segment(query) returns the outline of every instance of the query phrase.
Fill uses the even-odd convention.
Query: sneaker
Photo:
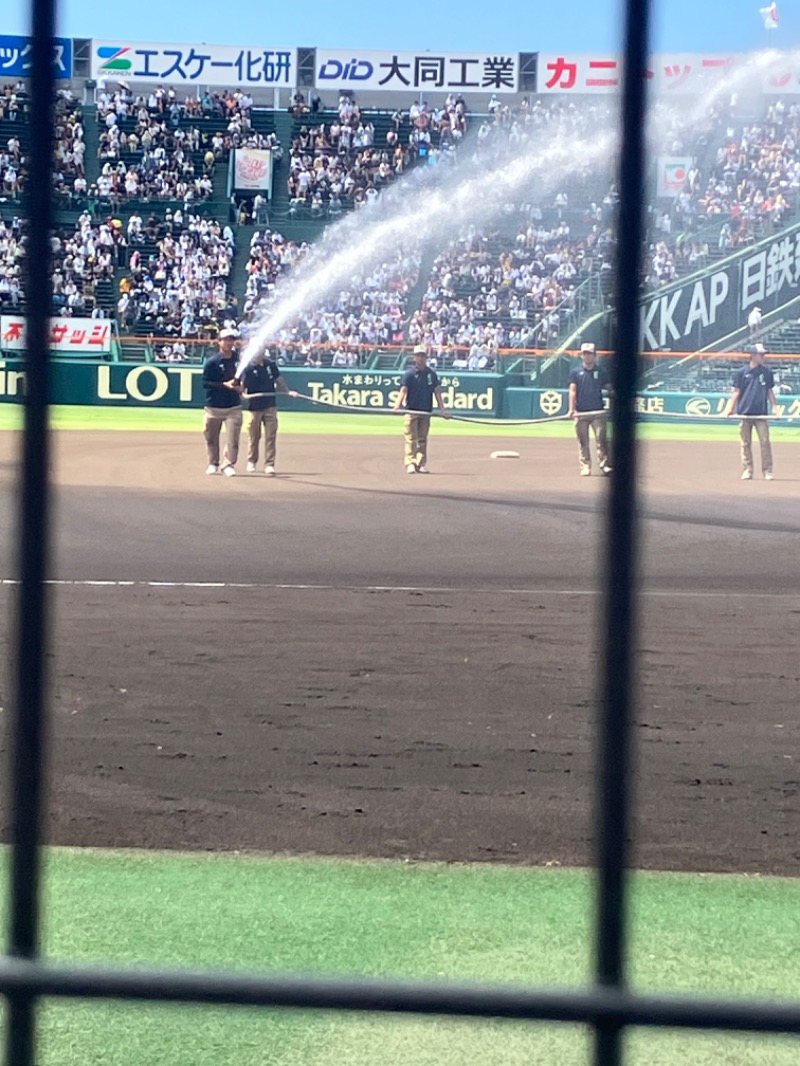
[[[774,480],[773,479],[773,474],[770,470],[770,472],[765,472],[764,475],[764,479],[768,481]]]
[[[209,464],[207,467],[206,472],[207,475],[216,475],[219,471],[217,465],[213,464]]]
[[[236,475],[236,469],[230,465],[225,467],[223,472],[226,477],[231,477]]]
[[[255,473],[257,469],[255,462],[248,462],[246,469],[248,473]]]
[[[590,469],[586,468],[580,470],[580,476],[586,477],[591,475],[591,473]]]
[[[276,471],[274,466],[270,464],[265,466],[265,474],[268,476],[276,476]]]
[[[741,476],[741,480],[751,480],[753,475],[751,471],[744,471]]]
[[[406,467],[406,474],[417,474],[417,467],[413,464],[408,464]]]
[[[424,465],[420,465],[418,468],[418,472],[422,474],[427,474],[430,472],[428,468]]]

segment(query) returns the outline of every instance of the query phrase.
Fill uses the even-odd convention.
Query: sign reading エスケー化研
[[[242,46],[154,43],[93,40],[92,45],[91,73],[95,80],[109,79],[179,85],[186,87],[293,87],[297,80],[297,50],[250,45]]]

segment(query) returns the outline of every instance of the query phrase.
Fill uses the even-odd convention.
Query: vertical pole
[[[645,117],[649,0],[626,0],[625,20],[619,227],[616,270],[616,335],[613,381],[615,400],[613,467],[607,522],[604,678],[602,696],[598,793],[597,799],[599,896],[597,910],[596,981],[603,986],[621,986],[625,984],[627,867],[630,826],[630,762],[634,635],[634,586],[637,575],[635,400],[639,358],[639,283],[643,233]],[[622,1061],[622,1024],[614,1019],[595,1026],[594,1066],[618,1066]]]
[[[45,725],[45,652],[47,628],[45,583],[48,548],[48,485],[49,319],[51,308],[51,200],[54,76],[54,0],[32,0],[32,76],[30,100],[31,135],[29,176],[24,191],[28,229],[26,264],[26,397],[22,456],[21,513],[18,556],[20,587],[18,603],[15,699],[13,710],[11,807],[12,835],[9,953],[17,958],[34,959],[39,951],[40,840],[43,816]],[[35,1051],[35,996],[28,992],[10,993],[6,1034],[6,1063],[10,1066],[33,1066]]]

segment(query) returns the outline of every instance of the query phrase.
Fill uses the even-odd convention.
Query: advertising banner
[[[537,92],[541,94],[567,93],[600,95],[619,93],[622,77],[622,61],[619,55],[600,54],[588,55],[548,53],[538,53]],[[654,55],[650,60],[645,76],[655,92],[661,95],[700,95],[715,85],[720,76],[729,73],[745,57],[728,54],[681,53]]]
[[[59,404],[176,408],[203,407],[202,366],[74,362],[53,362],[52,403]],[[378,412],[392,409],[399,393],[401,373],[345,371],[281,366],[281,373],[290,388],[311,397],[324,407],[305,401],[278,401],[290,410],[343,411],[362,407]],[[445,404],[459,414],[493,418],[499,411],[502,378],[498,375],[441,373],[440,378]],[[24,377],[21,360],[0,360],[0,401],[18,402],[24,395]]]
[[[131,85],[143,82],[202,87],[292,87],[297,79],[297,50],[270,47],[174,44],[92,40],[91,77],[97,80],[111,79],[124,81]]]
[[[640,347],[646,351],[665,349],[689,351],[706,346],[742,328],[746,323],[749,312],[757,305],[764,314],[800,295],[800,227],[796,227],[780,236],[765,240],[720,263],[717,267],[642,298]]]
[[[267,149],[258,149],[243,147],[234,150],[234,167],[233,188],[237,191],[266,191],[271,199],[273,170],[272,163],[272,152]]]
[[[656,193],[657,197],[677,197],[683,189],[692,163],[691,157],[681,156],[658,156],[657,161],[657,172]]]
[[[0,78],[13,77],[29,77],[31,73],[31,40],[28,36],[0,35]],[[68,79],[72,77],[72,41],[68,38],[55,38],[53,60],[56,79]]]
[[[732,440],[737,436],[737,423],[735,419],[727,420],[723,416],[730,399],[730,393],[705,393],[649,392],[636,398],[636,410],[643,421],[674,421],[718,418],[720,423],[730,425]],[[566,414],[568,410],[568,389],[515,388],[506,389],[504,409],[504,416],[510,419],[526,419],[551,418]],[[782,395],[777,398],[779,415],[794,418],[800,416],[800,396],[790,395]]]
[[[432,91],[460,93],[485,91],[496,94],[517,92],[520,59],[517,53],[467,53],[391,52],[385,51],[316,49],[316,89],[350,89]]]
[[[111,322],[106,319],[101,319],[66,317],[57,317],[50,320],[50,349],[61,355],[96,355],[111,351]],[[25,316],[3,315],[0,318],[0,350],[12,352],[25,350]]]

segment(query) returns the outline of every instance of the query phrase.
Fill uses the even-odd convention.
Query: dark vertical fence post
[[[607,521],[605,648],[597,804],[599,885],[596,978],[601,985],[622,986],[625,982],[626,922],[626,872],[630,823],[630,770],[636,565],[637,561],[635,403],[639,358],[639,285],[643,222],[646,80],[649,0],[626,0],[620,173],[619,184],[620,202],[616,278],[616,330],[613,381],[615,400],[613,466]],[[595,1066],[617,1066],[622,1060],[622,1019],[598,1023],[595,1044]]]
[[[28,176],[24,191],[28,229],[26,263],[26,389],[18,563],[21,582],[18,601],[15,700],[13,710],[11,892],[9,946],[12,957],[35,959],[39,949],[39,918],[40,842],[43,810],[45,713],[45,650],[47,629],[45,584],[48,549],[48,486],[49,318],[51,307],[51,174],[53,139],[54,57],[54,0],[32,0],[32,77],[30,97],[31,138]],[[35,997],[29,992],[10,993],[6,1042],[8,1066],[31,1066],[35,1057]]]

